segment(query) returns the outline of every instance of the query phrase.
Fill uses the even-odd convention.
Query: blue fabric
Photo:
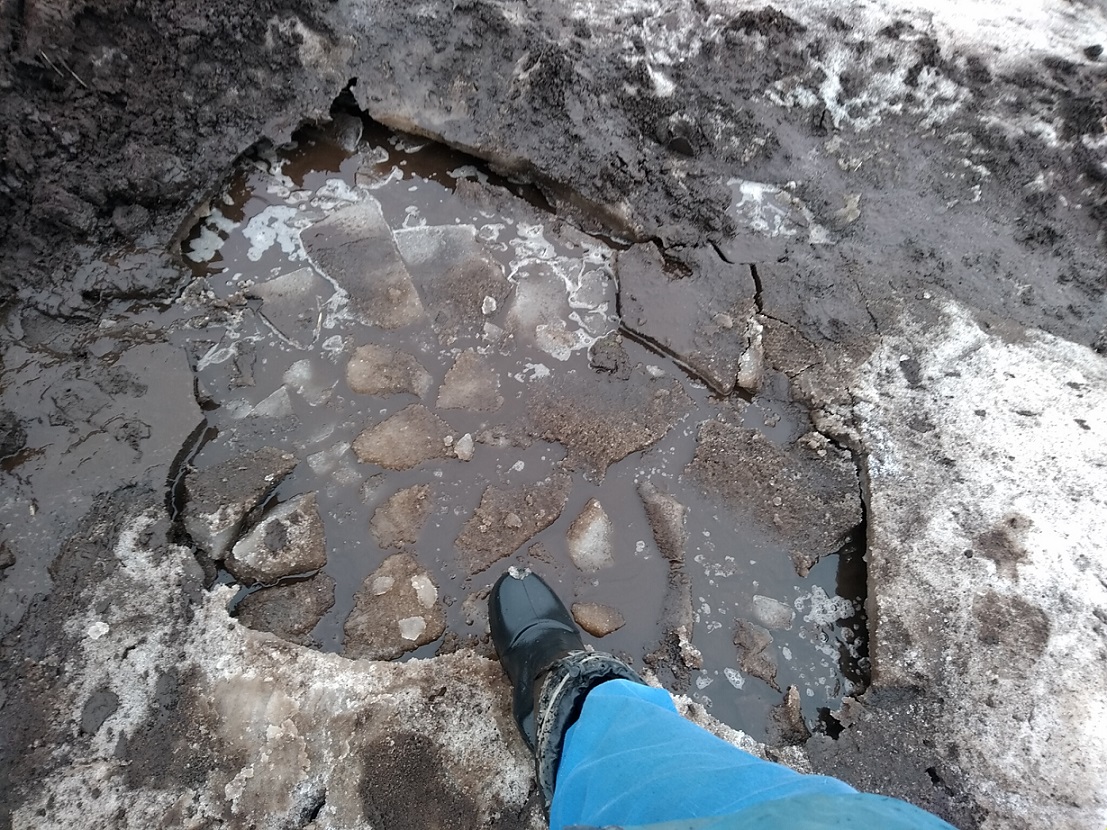
[[[672,822],[668,830],[736,830],[747,827],[817,828],[876,827],[952,830],[951,826],[923,811],[896,800],[862,794],[835,778],[798,773],[778,764],[763,761],[714,736],[679,715],[667,691],[619,680],[602,684],[588,694],[579,719],[567,732],[550,812],[550,830],[572,827],[642,827]],[[861,825],[852,820],[871,814],[872,818]]]

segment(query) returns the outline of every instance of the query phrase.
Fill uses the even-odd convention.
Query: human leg
[[[679,715],[667,691],[619,680],[599,685],[589,693],[576,722],[567,730],[550,813],[551,830],[573,825],[635,825],[729,814],[765,801],[800,795],[856,792],[851,787],[833,778],[800,774],[783,766],[757,758],[720,739]]]

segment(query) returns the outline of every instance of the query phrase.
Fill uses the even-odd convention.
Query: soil
[[[196,382],[213,324],[231,327],[249,297],[208,297],[206,307],[173,302],[198,286],[179,249],[239,158],[286,142],[298,127],[359,109],[376,122],[464,151],[515,182],[516,191],[616,246],[655,245],[676,278],[706,250],[751,273],[767,380],[761,399],[734,392],[735,408],[789,427],[799,403],[802,436],[813,425],[838,457],[865,455],[846,378],[868,360],[904,311],[925,322],[935,295],[964,304],[989,336],[1018,344],[1029,326],[1107,354],[1107,149],[1102,102],[1107,70],[1094,43],[1002,61],[971,45],[957,50],[915,30],[907,14],[873,33],[839,18],[803,22],[787,7],[732,15],[708,2],[671,10],[612,7],[584,15],[547,0],[518,10],[492,0],[447,4],[434,13],[400,2],[230,2],[208,10],[175,1],[0,2],[0,23],[0,302],[4,345],[0,435],[3,609],[0,827],[34,799],[40,781],[93,751],[128,703],[104,685],[77,702],[73,678],[85,678],[87,637],[67,622],[92,608],[104,617],[135,597],[95,593],[120,577],[119,544],[146,546],[168,562],[179,549],[184,472],[205,446],[213,463],[249,447],[256,434],[224,446],[204,415],[228,388],[251,387],[268,370],[245,349],[226,364],[220,391]],[[993,809],[957,768],[958,745],[936,745],[934,708],[939,691],[897,683],[843,706],[832,729],[806,741],[815,767],[933,810],[963,829],[989,824]],[[216,730],[196,672],[161,661],[144,681],[154,692],[143,730],[119,738],[112,762],[126,765],[129,787],[168,790],[208,787],[247,750],[195,741],[193,726]],[[361,815],[383,820],[412,814],[411,777],[442,793],[441,826],[478,821],[474,796],[435,774],[439,749],[393,725],[395,734],[368,738],[382,784],[361,792]],[[135,628],[162,631],[158,642],[185,642],[216,570],[187,556],[168,604],[134,612]],[[1050,637],[1050,621],[1018,598],[987,593],[973,611],[1004,662],[1022,656],[1011,630],[1041,652]],[[623,451],[584,436],[572,461],[594,474],[620,475]],[[560,438],[576,412],[544,410],[538,437]],[[983,537],[983,555],[1017,575],[1019,555]],[[298,827],[325,808],[313,789],[289,809]],[[926,385],[916,355],[904,354],[897,369],[912,390]],[[598,359],[616,376],[634,366],[607,340]],[[62,806],[49,815],[53,826],[81,826],[82,809]],[[497,826],[525,826],[526,799],[520,796]],[[778,718],[789,742],[802,741],[793,706]],[[128,534],[138,510],[154,516],[136,542]],[[839,62],[833,99],[823,94],[830,56]],[[161,414],[146,411],[147,399],[174,402]],[[837,578],[857,579],[844,555]],[[885,100],[872,92],[894,76]],[[791,394],[772,401],[785,377]],[[912,422],[925,437],[934,423]],[[586,499],[565,506],[571,519]],[[131,649],[154,646],[137,636]]]

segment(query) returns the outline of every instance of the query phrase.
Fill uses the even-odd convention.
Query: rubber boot
[[[549,586],[534,572],[513,567],[496,582],[489,599],[489,620],[492,639],[503,667],[514,687],[513,712],[520,732],[535,756],[537,779],[549,808],[566,731],[577,719],[588,691],[607,680],[624,679],[643,684],[640,677],[626,664],[609,654],[586,650],[577,628],[569,612]]]

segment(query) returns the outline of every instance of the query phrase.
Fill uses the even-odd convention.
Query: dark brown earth
[[[1081,139],[1102,137],[1105,64],[1030,57],[1021,68],[994,73],[976,57],[923,49],[917,67],[938,70],[972,91],[972,111],[1035,117],[1057,128],[1055,144],[990,128],[965,110],[936,135],[908,114],[887,118],[879,131],[836,130],[826,111],[770,108],[758,94],[776,79],[808,72],[809,57],[826,47],[825,37],[772,9],[735,16],[722,38],[671,72],[682,94],[668,98],[624,92],[628,84],[649,89],[645,69],[620,60],[610,31],[549,1],[530,5],[521,21],[511,5],[492,1],[447,4],[437,16],[420,17],[411,3],[376,3],[367,21],[345,2],[230,2],[213,9],[179,2],[2,0],[0,18],[0,313],[34,308],[39,332],[66,361],[90,360],[61,329],[92,331],[122,302],[170,300],[186,278],[173,246],[196,205],[239,155],[259,141],[282,142],[304,120],[323,119],[344,89],[377,121],[441,140],[536,183],[550,203],[587,226],[634,241],[653,241],[675,262],[684,246],[711,244],[731,263],[756,263],[756,305],[767,318],[767,362],[792,377],[800,394],[819,403],[842,401],[834,373],[864,360],[897,307],[926,292],[944,292],[977,310],[984,327],[1006,336],[1010,323],[1030,325],[1107,353],[1107,276],[1100,242],[1107,216],[1107,173],[1102,152]],[[100,471],[94,507],[58,520],[72,538],[62,548],[36,552],[53,585],[28,599],[23,623],[3,635],[0,752],[0,828],[46,775],[87,743],[50,705],[66,689],[74,639],[62,629],[89,589],[119,566],[111,551],[125,516],[138,507],[164,511],[168,463],[135,475]],[[925,688],[875,688],[843,716],[839,739],[816,735],[807,744],[817,769],[927,807],[966,829],[984,821],[971,794],[947,769],[956,758],[930,740],[930,724],[903,718]],[[160,666],[155,680],[159,703],[143,733],[118,745],[134,783],[171,788],[199,780],[215,761],[181,715],[205,710],[173,666]],[[442,826],[465,826],[472,798],[445,781],[418,735],[381,736],[372,787],[364,793],[365,812],[397,828],[429,800]],[[839,236],[833,248],[763,241],[739,232],[726,210],[732,195],[721,182],[734,175],[753,181],[799,181],[804,203]],[[992,175],[979,183],[996,209],[964,203],[950,217],[951,173],[965,174],[943,136],[969,134]],[[1037,615],[989,594],[975,612],[1000,649],[1016,635],[1036,644],[1049,633]],[[811,153],[839,134],[857,156],[866,155],[862,219],[835,227],[847,184],[839,166]],[[168,628],[185,627],[204,579],[199,567],[183,576]],[[0,459],[17,458],[28,442],[26,424],[0,410]],[[865,46],[913,57],[920,48],[891,26]],[[80,712],[80,732],[95,731],[113,702],[103,694]],[[982,537],[983,554],[1004,564],[1018,558],[1005,538]],[[164,547],[175,537],[165,517],[145,531]],[[1052,193],[1025,187],[1029,171],[1048,171]],[[582,461],[602,470],[609,459],[590,445],[579,448]],[[609,24],[615,32],[642,24],[632,13]],[[849,424],[824,427],[849,443]],[[513,68],[530,71],[521,87]]]

